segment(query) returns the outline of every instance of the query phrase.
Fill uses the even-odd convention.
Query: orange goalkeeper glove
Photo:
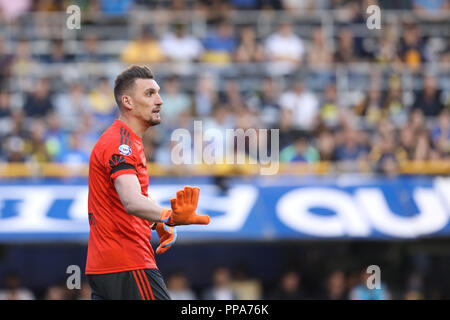
[[[185,186],[184,190],[178,190],[176,198],[171,199],[172,214],[167,213],[163,212],[161,216],[163,221],[166,220],[166,224],[170,226],[181,225],[197,224],[206,225],[210,223],[210,217],[207,215],[200,215],[196,214],[196,210],[199,198],[200,189],[196,187]]]
[[[177,232],[175,228],[175,227],[168,226],[164,223],[163,222],[159,222],[154,224],[152,228],[152,229],[156,229],[160,241],[160,245],[157,248],[156,252],[157,254],[161,254],[167,251],[175,242],[177,238]]]

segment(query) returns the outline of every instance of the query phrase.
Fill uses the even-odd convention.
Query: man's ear
[[[127,110],[131,110],[133,107],[132,101],[130,96],[124,95],[122,97],[122,107],[126,109]]]

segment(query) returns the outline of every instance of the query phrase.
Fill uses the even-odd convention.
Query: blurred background
[[[0,299],[90,299],[90,290],[83,275],[81,291],[66,288],[67,266],[78,265],[84,273],[89,228],[87,213],[87,168],[90,152],[98,137],[118,115],[112,91],[115,77],[129,64],[146,64],[154,71],[163,97],[162,124],[147,131],[144,139],[150,179],[149,194],[166,207],[175,191],[185,185],[201,186],[199,211],[212,215],[210,227],[180,227],[177,244],[157,260],[173,299],[450,299],[450,178],[450,2],[446,0],[353,1],[347,0],[99,0],[62,1],[0,0]],[[279,129],[279,170],[277,175],[261,176],[257,165],[174,165],[171,160],[171,134],[177,127],[193,131],[194,120],[201,120],[204,128],[231,129]],[[366,284],[370,264],[380,266],[381,289],[369,290]],[[374,4],[381,9],[381,29],[369,29],[367,7]],[[80,29],[68,27],[75,11],[66,11],[71,4],[80,7]]]

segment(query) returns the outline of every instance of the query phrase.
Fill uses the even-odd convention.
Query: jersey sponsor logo
[[[127,156],[131,155],[132,151],[130,146],[125,144],[123,144],[119,146],[119,150],[118,148],[120,154]]]

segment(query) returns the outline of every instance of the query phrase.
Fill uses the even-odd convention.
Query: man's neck
[[[148,126],[141,121],[135,118],[128,117],[124,114],[120,114],[118,119],[126,124],[133,132],[134,133],[142,139],[143,136],[145,131],[147,130],[149,126]]]

